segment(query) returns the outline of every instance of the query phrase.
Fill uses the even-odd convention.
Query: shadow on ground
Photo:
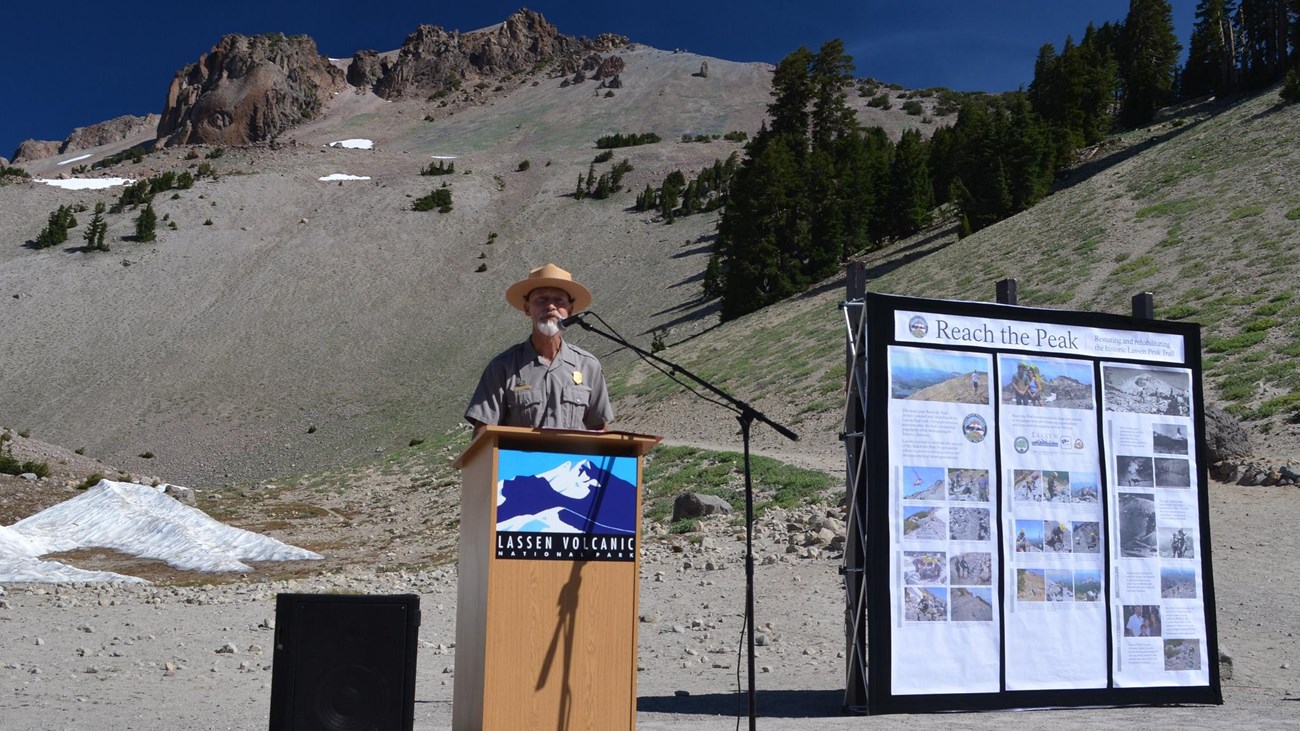
[[[840,717],[845,715],[842,709],[844,690],[779,690],[775,691],[757,691],[755,695],[756,718],[821,718]],[[637,707],[638,712],[667,713],[689,715],[730,716],[748,717],[747,695],[743,692],[727,694],[712,694],[677,696],[643,696],[638,698]]]

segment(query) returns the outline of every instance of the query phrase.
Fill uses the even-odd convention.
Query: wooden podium
[[[617,432],[593,432],[488,426],[454,463],[462,472],[453,727],[456,731],[522,731],[526,729],[609,731],[635,728],[639,568],[641,457],[660,440],[656,437]]]

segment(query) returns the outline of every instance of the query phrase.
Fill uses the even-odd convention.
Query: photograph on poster
[[[1072,602],[1075,598],[1073,570],[1068,568],[1055,568],[1045,570],[1045,590],[1047,602]]]
[[[1101,581],[1099,569],[1076,569],[1074,573],[1075,600],[1082,602],[1095,602],[1100,600],[1101,594]]]
[[[1124,637],[1157,637],[1161,635],[1160,607],[1156,605],[1123,605],[1124,631]]]
[[[1161,579],[1161,598],[1196,598],[1196,573],[1193,568],[1181,566],[1163,566],[1160,573]]]
[[[1201,670],[1201,661],[1200,640],[1188,639],[1164,640],[1164,667],[1165,671]]]
[[[1154,473],[1152,458],[1143,456],[1128,456],[1116,455],[1116,483],[1122,487],[1154,487]]]
[[[1014,356],[1000,356],[1000,396],[1002,404],[1026,406],[1079,409],[1093,409],[1093,368],[1090,362],[1059,359],[1027,359]]]
[[[1154,454],[1188,455],[1189,442],[1185,427],[1179,424],[1157,423],[1152,425],[1153,448]]]
[[[904,551],[904,584],[913,585],[946,584],[947,580],[946,568],[947,560],[946,553],[930,551]]]
[[[926,587],[924,588],[907,588],[904,593],[904,619],[910,621],[947,621],[948,592],[946,588]]]
[[[992,594],[991,589],[956,587],[951,590],[952,601],[951,610],[951,621],[993,621]]]
[[[1077,503],[1099,503],[1099,480],[1097,472],[1070,472],[1070,501]]]
[[[961,352],[895,347],[890,349],[890,386],[891,398],[954,403],[989,404],[988,372],[991,362],[987,356]]]
[[[950,559],[950,575],[952,584],[991,586],[992,570],[991,554],[986,552],[967,552],[953,555]]]
[[[905,466],[902,469],[903,497],[910,500],[931,500],[944,501],[945,468]]]
[[[986,508],[963,508],[955,507],[949,509],[949,536],[951,540],[962,540],[985,541],[989,540],[991,536],[991,518],[990,511]]]
[[[1185,459],[1155,457],[1154,461],[1155,487],[1180,488],[1189,488],[1191,484],[1191,471],[1190,462]]]
[[[1045,601],[1045,569],[1017,569],[1017,599],[1021,601]]]
[[[947,539],[947,512],[945,508],[918,506],[905,506],[903,518],[903,539],[922,540],[930,539],[939,540]]]
[[[1046,500],[1046,491],[1042,471],[1038,470],[1016,469],[1012,471],[1013,499],[1022,502],[1042,502]]]
[[[989,502],[989,471],[985,469],[973,469],[955,468],[948,470],[948,496],[951,501],[962,501]]]
[[[1093,521],[1076,521],[1072,523],[1073,547],[1073,553],[1100,553],[1101,546],[1099,522]]]
[[[1166,558],[1195,558],[1195,541],[1193,532],[1184,528],[1159,529],[1159,556]]]
[[[1043,549],[1043,538],[1042,531],[1044,523],[1040,520],[1017,520],[1015,524],[1016,532],[1016,553],[1041,553]]]
[[[1132,413],[1186,417],[1190,415],[1191,391],[1191,376],[1190,371],[1103,365],[1103,376],[1106,410]]]
[[[1063,503],[1070,502],[1071,489],[1070,482],[1070,474],[1063,471],[1051,470],[1042,472],[1044,501],[1054,503]]]
[[[1117,519],[1119,532],[1120,552],[1123,557],[1145,558],[1155,556],[1157,552],[1156,537],[1157,522],[1154,497],[1148,493],[1118,493],[1118,514]]]
[[[1043,526],[1044,548],[1044,553],[1068,553],[1072,551],[1072,544],[1071,527],[1068,523],[1059,521],[1045,521]]]

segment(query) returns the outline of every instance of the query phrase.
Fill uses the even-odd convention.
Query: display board
[[[1203,433],[1199,326],[1112,315],[866,295],[867,468],[865,552],[869,713],[1188,702],[1220,703]]]

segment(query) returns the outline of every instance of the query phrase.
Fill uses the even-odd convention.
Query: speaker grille
[[[418,621],[418,596],[373,596],[281,594],[277,599],[277,623],[272,685],[271,731],[404,731],[413,728],[413,699]]]

